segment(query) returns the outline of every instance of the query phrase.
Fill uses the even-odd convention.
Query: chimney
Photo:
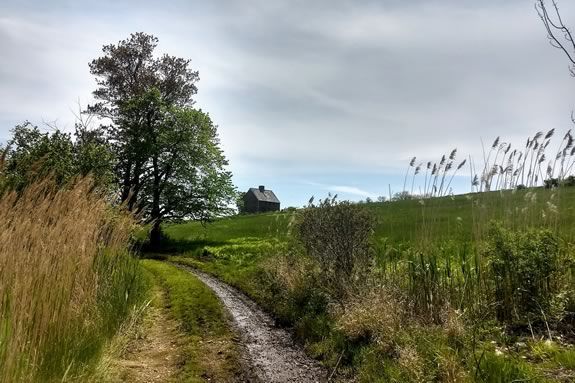
[[[260,185],[259,187],[259,191],[263,193],[265,191],[265,187],[264,185]]]

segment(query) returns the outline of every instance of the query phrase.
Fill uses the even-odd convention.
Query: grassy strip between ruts
[[[180,324],[181,328],[188,338],[188,345],[185,349],[185,363],[176,380],[180,382],[202,382],[207,381],[230,382],[236,380],[241,372],[238,349],[228,324],[228,319],[221,303],[210,289],[191,274],[167,263],[151,260],[142,260],[143,267],[154,275],[155,283],[160,284],[166,293],[164,304],[169,309],[171,314]]]

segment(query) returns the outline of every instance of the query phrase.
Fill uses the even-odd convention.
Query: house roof
[[[264,190],[263,192],[258,189],[260,188],[250,188],[249,191],[252,192],[255,197],[260,201],[268,202],[277,203],[279,204],[280,202],[277,198],[272,190]]]

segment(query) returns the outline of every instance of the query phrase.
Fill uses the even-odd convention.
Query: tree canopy
[[[193,97],[197,91],[198,72],[190,69],[190,60],[167,55],[154,56],[158,41],[154,36],[142,33],[136,33],[115,45],[111,44],[103,46],[103,56],[90,62],[90,70],[97,80],[98,87],[93,93],[97,102],[89,106],[87,111],[108,122],[102,128],[116,158],[115,174],[119,184],[119,200],[132,211],[143,214],[146,221],[153,223],[151,238],[153,244],[160,240],[160,225],[163,220],[188,218],[208,220],[227,211],[234,193],[230,172],[225,169],[228,163],[221,149],[216,127],[208,114],[194,107]]]
[[[99,134],[98,130],[88,131],[79,124],[76,125],[75,140],[72,134],[55,129],[51,132],[44,132],[28,121],[13,128],[13,135],[6,148],[2,152],[2,178],[1,187],[16,190],[21,190],[32,182],[41,178],[50,177],[59,185],[63,185],[75,177],[91,175],[98,186],[109,186],[113,177],[113,156],[108,147]]]

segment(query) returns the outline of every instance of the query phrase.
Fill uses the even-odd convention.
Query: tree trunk
[[[131,183],[130,196],[127,206],[129,211],[133,212],[136,206],[138,200],[138,196],[140,189],[140,177],[142,170],[141,171],[142,166],[141,162],[137,161],[134,168],[134,177]]]
[[[127,160],[123,170],[122,179],[122,184],[121,203],[125,203],[129,197],[130,196],[131,182],[131,171],[132,165],[131,160]]]
[[[162,239],[161,224],[161,220],[157,220],[152,223],[153,224],[152,228],[150,232],[150,248],[153,249],[158,249],[160,246]]]
[[[150,217],[153,222],[152,230],[150,233],[150,244],[152,248],[157,248],[161,241],[161,210],[160,206],[161,180],[161,176],[159,166],[159,162],[158,155],[155,153],[152,159],[153,163],[153,176],[152,199],[152,204]]]

